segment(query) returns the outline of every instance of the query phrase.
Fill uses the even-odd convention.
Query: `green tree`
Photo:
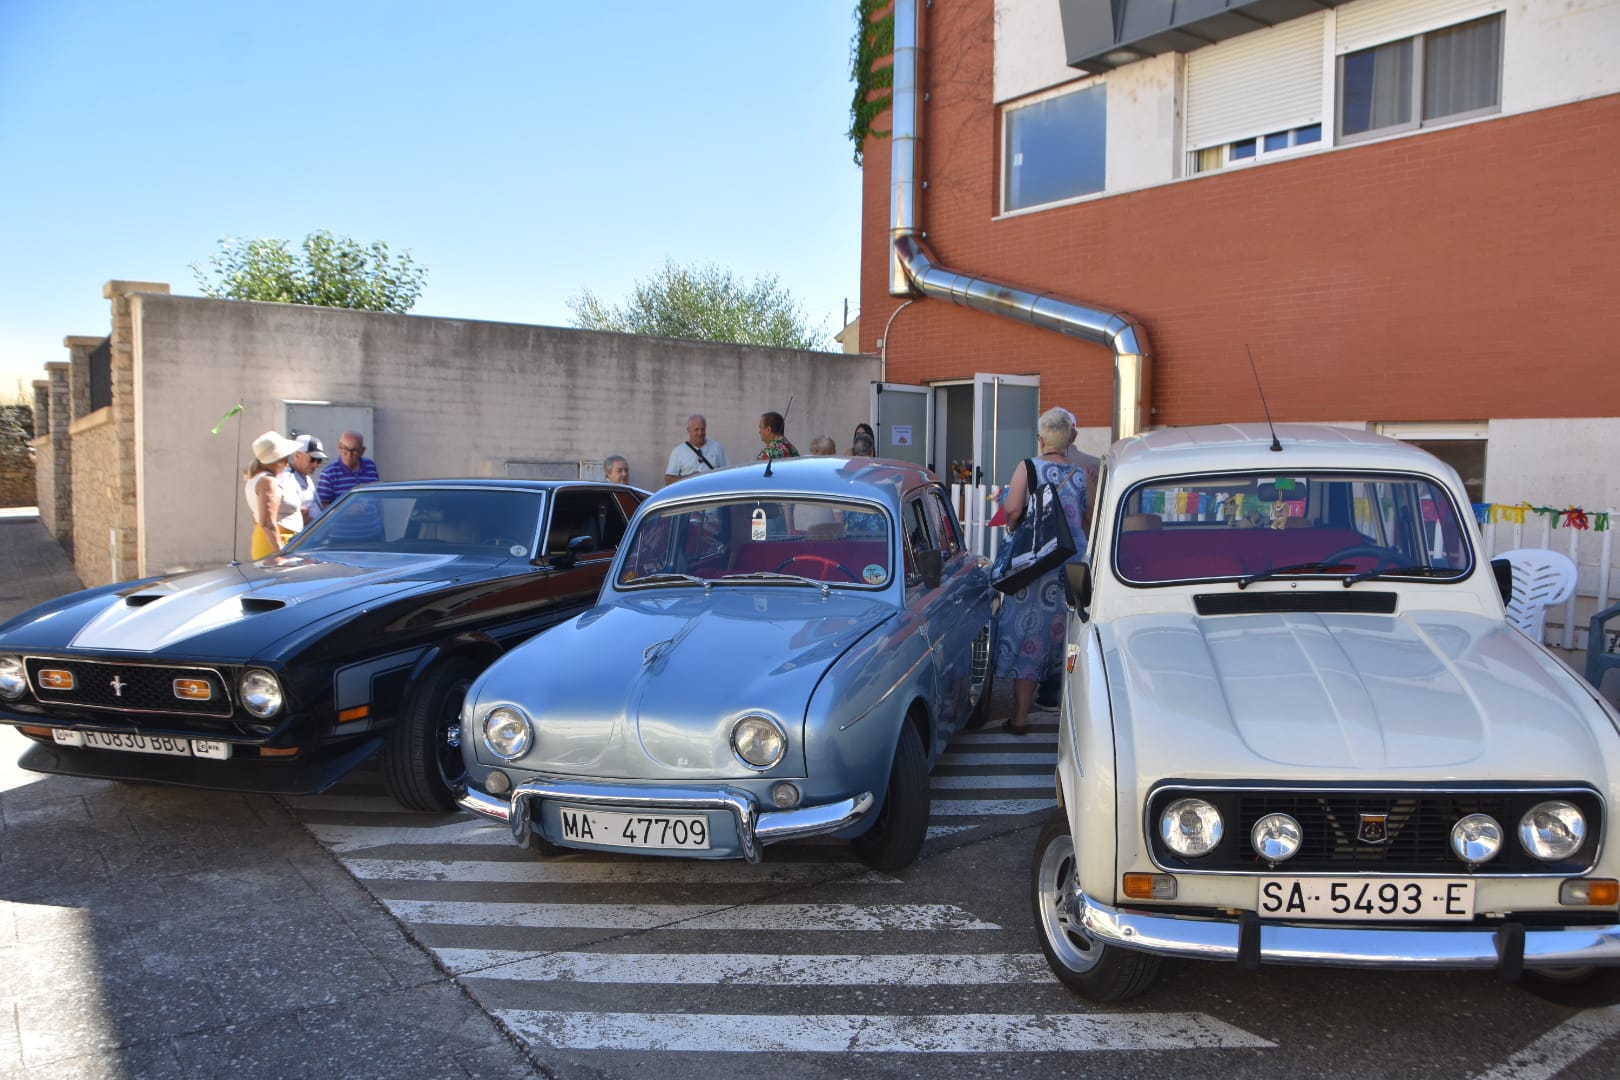
[[[649,279],[637,281],[630,297],[621,305],[606,304],[588,289],[567,301],[577,327],[585,329],[801,349],[829,349],[831,342],[826,328],[809,323],[799,304],[774,276],[763,276],[748,285],[733,274],[712,264],[696,267],[682,266],[671,261]]]
[[[301,254],[293,252],[285,240],[224,238],[209,262],[209,271],[197,263],[190,264],[204,295],[214,298],[257,300],[400,313],[410,311],[420,294],[427,271],[412,260],[408,251],[395,256],[380,240],[364,247],[353,239],[322,230],[309,234],[301,244]]]

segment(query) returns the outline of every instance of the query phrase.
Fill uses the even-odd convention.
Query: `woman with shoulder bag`
[[[997,679],[1013,679],[1015,715],[1003,725],[1014,734],[1027,734],[1029,713],[1037,685],[1057,669],[1063,657],[1067,614],[1062,578],[1064,566],[1059,565],[1019,590],[1004,597],[998,620]],[[1065,409],[1055,408],[1043,413],[1038,420],[1039,455],[1032,460],[1037,486],[1056,484],[1064,515],[1074,539],[1076,552],[1068,562],[1085,561],[1084,511],[1088,500],[1085,470],[1068,461],[1065,454],[1075,438],[1075,421]],[[1027,467],[1022,463],[1012,476],[1004,504],[1009,530],[1016,529],[1025,518],[1030,493]]]

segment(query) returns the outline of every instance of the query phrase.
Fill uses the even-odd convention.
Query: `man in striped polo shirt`
[[[356,431],[345,431],[339,439],[337,446],[339,459],[322,469],[316,488],[317,497],[323,514],[340,498],[358,485],[379,482],[380,475],[375,462],[363,454],[366,448],[364,437]],[[366,532],[375,531],[374,526]]]

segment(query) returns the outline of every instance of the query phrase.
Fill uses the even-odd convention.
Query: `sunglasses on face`
[[[352,447],[340,445],[338,447],[339,453],[362,453],[365,449],[364,445]]]

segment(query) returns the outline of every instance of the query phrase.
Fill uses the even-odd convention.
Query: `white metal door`
[[[931,387],[879,382],[873,383],[872,408],[873,424],[876,437],[876,456],[911,462],[925,467],[929,466],[930,429],[929,422],[933,407],[933,391]]]
[[[974,377],[974,459],[976,467],[975,482],[1005,486],[1019,462],[1037,453],[1037,423],[1039,415],[1039,377],[977,373]]]

